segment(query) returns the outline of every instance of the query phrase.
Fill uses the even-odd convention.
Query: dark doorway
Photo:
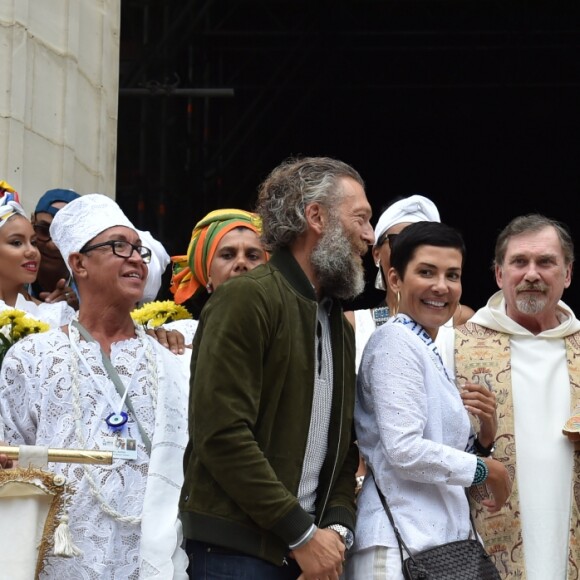
[[[337,0],[333,1],[295,0],[123,0],[122,13],[117,198],[136,223],[157,235],[172,254],[185,252],[193,224],[209,210],[227,206],[252,209],[257,185],[273,167],[289,155],[330,155],[352,164],[363,175],[376,218],[393,196],[424,193],[438,204],[443,220],[463,231],[468,248],[463,301],[477,309],[495,289],[490,267],[496,233],[515,215],[537,211],[567,222],[576,238],[580,232],[576,217],[580,187],[580,3],[514,2],[483,0]],[[576,309],[580,308],[580,293],[570,289],[564,299]],[[377,295],[370,287],[354,306],[372,303]],[[369,259],[369,281],[375,272]]]

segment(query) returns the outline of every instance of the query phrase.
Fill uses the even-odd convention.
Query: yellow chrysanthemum
[[[192,317],[188,310],[184,307],[169,300],[167,301],[156,301],[148,303],[139,308],[132,311],[131,316],[135,322],[149,328],[155,328],[165,323],[185,319],[191,319]]]
[[[0,327],[7,326],[5,325],[13,324],[16,320],[21,319],[26,316],[24,312],[16,309],[5,310],[0,312]]]
[[[28,335],[47,331],[50,328],[48,324],[29,317],[23,312],[15,309],[0,311],[0,364],[9,348],[20,339]]]
[[[30,334],[39,333],[47,331],[50,327],[47,323],[24,316],[14,321],[14,332],[19,334],[19,339]]]

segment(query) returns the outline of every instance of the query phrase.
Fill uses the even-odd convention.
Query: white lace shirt
[[[96,343],[80,341],[78,347],[93,371],[91,376],[82,362],[78,363],[80,406],[82,410],[81,441],[75,429],[75,399],[72,384],[71,361],[72,351],[68,336],[59,329],[31,336],[20,341],[6,355],[0,377],[0,415],[4,423],[4,438],[10,445],[31,444],[60,448],[101,449],[101,436],[111,434],[104,420],[112,410],[111,403],[118,404],[120,399],[103,366],[99,347]],[[135,579],[146,576],[139,576],[141,531],[145,524],[126,523],[106,514],[90,489],[85,472],[89,471],[106,504],[124,516],[141,516],[143,509],[150,461],[137,425],[130,416],[126,436],[137,441],[137,457],[135,461],[114,460],[111,466],[100,466],[58,463],[54,464],[54,471],[64,475],[75,491],[69,511],[69,523],[75,544],[83,551],[83,556],[72,558],[49,557],[42,578],[72,578],[76,580]],[[162,443],[174,454],[174,459],[163,458],[163,473],[154,475],[168,480],[169,528],[173,528],[177,519],[177,502],[182,479],[181,458],[187,438],[187,387],[171,377],[171,369],[163,369],[162,358],[174,356],[147,337],[154,356],[146,357],[144,343],[136,338],[112,344],[110,358],[125,385],[129,384],[129,395],[139,420],[153,443],[154,453],[162,429],[171,431]],[[155,541],[163,543],[162,518],[157,514],[158,537]],[[180,528],[170,532],[170,543],[180,542]],[[152,577],[174,577],[160,575],[146,562]],[[168,426],[161,428],[158,421],[160,416],[166,416]],[[154,383],[158,383],[158,393],[152,392]],[[155,368],[150,368],[149,359],[155,360]],[[161,380],[150,381],[153,374]]]

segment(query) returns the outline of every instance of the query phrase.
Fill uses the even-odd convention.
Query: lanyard
[[[138,419],[131,400],[128,396],[128,391],[110,360],[108,356],[89,332],[79,321],[73,319],[72,324],[87,341],[97,343],[100,349],[103,363],[110,379],[114,384],[118,393],[121,398],[121,403],[118,413],[113,413],[107,417],[107,424],[113,429],[122,427],[128,418],[126,413],[121,412],[124,404],[130,412],[133,417],[149,455],[150,455],[152,445],[149,437]],[[94,380],[96,380],[88,363],[81,354],[76,344],[71,340],[73,348],[84,362]],[[112,403],[108,398],[109,404]],[[114,409],[114,405],[110,406]]]

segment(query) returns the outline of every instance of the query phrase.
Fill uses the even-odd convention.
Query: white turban
[[[94,193],[81,196],[67,204],[57,212],[50,226],[50,235],[70,270],[68,259],[71,253],[80,251],[87,243],[104,231],[114,226],[123,226],[137,231],[135,227],[125,215],[115,201],[103,194]]]
[[[17,202],[12,200],[8,201],[5,197],[4,199],[0,200],[0,228],[6,223],[8,219],[14,215],[19,215],[27,217],[25,212],[21,205]]]
[[[143,296],[142,302],[146,303],[155,300],[162,284],[162,276],[171,260],[169,255],[162,244],[152,236],[150,232],[137,230],[141,240],[141,244],[152,251],[151,261],[148,265],[148,274]]]
[[[375,228],[375,244],[379,242],[380,237],[389,229],[393,226],[402,223],[413,223],[423,221],[440,222],[440,216],[436,206],[432,201],[425,197],[420,195],[413,195],[394,203],[386,209],[380,217]]]

